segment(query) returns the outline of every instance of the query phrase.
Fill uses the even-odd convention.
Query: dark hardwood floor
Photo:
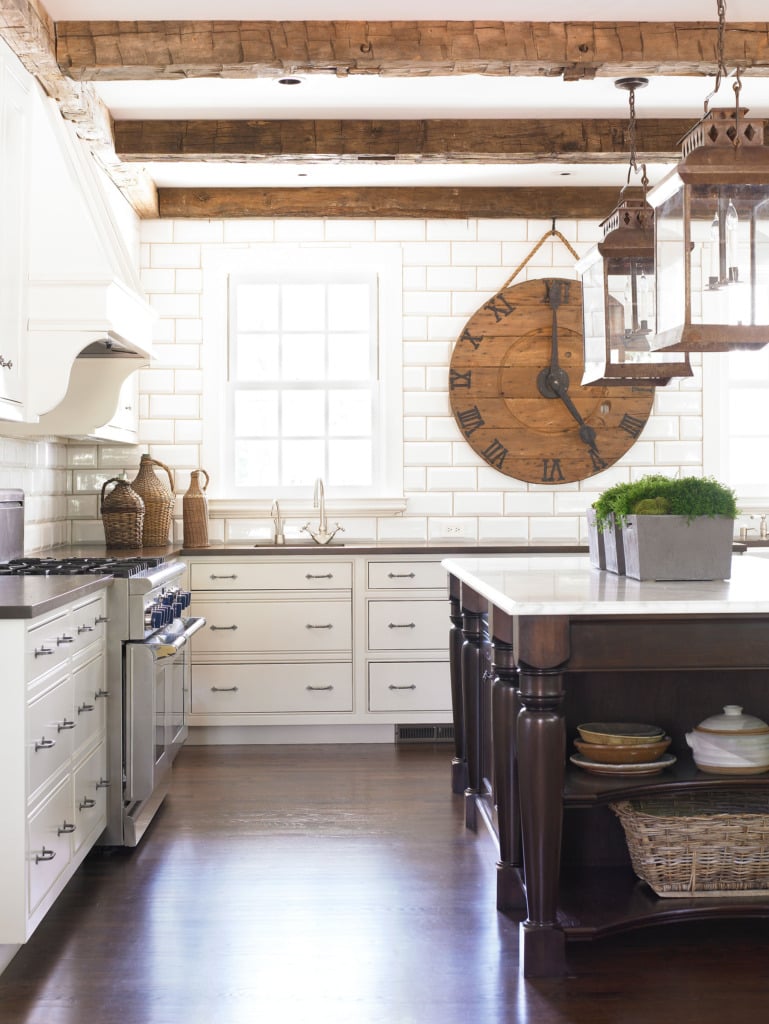
[[[670,1024],[689,1020],[704,1024],[754,1024],[769,1011],[769,925],[760,921],[661,928],[570,947],[568,978],[522,981],[517,968],[517,923],[496,913],[494,849],[489,836],[465,831],[461,798],[449,792],[450,746],[186,747],[178,760],[171,794],[141,846],[132,851],[94,851],[30,941],[0,977],[0,1021],[5,1024],[385,1024]]]

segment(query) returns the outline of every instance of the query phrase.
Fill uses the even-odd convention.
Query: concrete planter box
[[[705,516],[689,520],[682,516],[639,515],[626,517],[623,533],[625,572],[627,576],[640,580],[699,580],[726,579],[730,578],[734,523],[731,518]]]
[[[587,509],[587,533],[590,564],[597,568],[606,569],[605,541],[605,533],[597,529],[596,511],[592,508]]]
[[[612,523],[600,532],[597,527],[595,510],[591,508],[587,513],[589,554],[591,565],[621,575],[625,575],[625,556],[623,542],[623,530],[615,524],[612,516]]]

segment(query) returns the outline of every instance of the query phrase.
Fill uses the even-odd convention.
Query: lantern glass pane
[[[684,184],[678,179],[678,188],[655,209],[655,245],[657,334],[678,327],[683,321],[685,314],[685,261],[683,204]]]

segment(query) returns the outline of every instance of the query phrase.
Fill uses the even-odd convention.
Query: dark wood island
[[[482,818],[498,839],[497,909],[521,917],[521,960],[524,976],[557,976],[566,970],[566,940],[592,940],[626,929],[686,919],[749,916],[769,917],[769,895],[661,898],[634,875],[620,824],[608,805],[615,800],[716,787],[766,787],[769,811],[769,774],[739,776],[704,774],[695,767],[684,733],[732,702],[769,721],[769,564],[758,557],[735,556],[730,580],[702,582],[641,582],[593,568],[585,556],[552,555],[446,559],[443,564],[449,573],[452,633],[451,646],[456,741],[452,772],[452,789],[465,793],[466,824],[473,829]],[[676,763],[653,776],[596,776],[568,763],[577,725],[589,721],[638,721],[661,725],[671,737]]]

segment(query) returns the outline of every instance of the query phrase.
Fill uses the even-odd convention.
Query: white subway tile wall
[[[693,356],[694,377],[657,389],[653,414],[639,441],[616,466],[581,483],[548,487],[530,485],[506,476],[486,465],[462,438],[449,408],[447,369],[455,341],[473,311],[514,277],[514,283],[550,275],[575,278],[574,258],[560,238],[550,236],[532,252],[553,225],[547,220],[203,220],[142,221],[140,254],[142,283],[158,317],[155,328],[156,362],[140,374],[140,447],[42,441],[25,443],[0,437],[0,486],[21,486],[27,492],[27,551],[43,549],[65,543],[102,543],[104,530],[96,508],[103,481],[124,472],[132,480],[143,450],[173,468],[177,493],[175,535],[181,537],[181,497],[188,485],[190,471],[199,466],[205,429],[202,366],[203,257],[227,246],[276,241],[324,248],[346,244],[399,243],[403,262],[403,479],[406,508],[402,515],[341,519],[349,538],[386,540],[471,539],[515,542],[584,540],[584,511],[602,489],[614,482],[647,473],[657,465],[666,473],[696,474],[703,470],[701,357]],[[264,512],[251,519],[211,519],[210,540],[248,540],[268,535],[269,523]],[[596,222],[564,221],[555,225],[580,256],[599,238]]]

